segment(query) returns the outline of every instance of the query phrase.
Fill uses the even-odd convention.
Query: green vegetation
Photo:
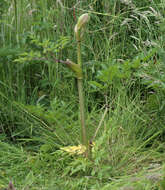
[[[7,188],[10,179],[17,190],[26,189],[37,190],[41,189],[48,190],[64,189],[77,190],[161,190],[165,189],[165,90],[165,4],[163,0],[145,0],[141,1],[135,0],[89,0],[85,1],[65,0],[15,0],[11,1],[1,0],[0,5],[0,143],[0,190]],[[90,159],[81,154],[70,154],[61,148],[69,146],[77,146],[84,143],[91,152]],[[90,20],[86,25],[85,31],[77,32],[76,25],[80,16],[86,13],[90,16]],[[84,90],[84,111],[79,110],[79,98]],[[85,118],[86,132],[81,132],[82,117]],[[81,65],[83,72],[83,84],[82,79]],[[69,71],[68,66],[75,72]]]

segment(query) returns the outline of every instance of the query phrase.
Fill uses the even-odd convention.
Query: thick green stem
[[[78,86],[79,98],[80,114],[81,123],[82,129],[81,128],[82,132],[82,143],[86,146],[87,146],[87,142],[88,144],[87,139],[86,128],[85,119],[85,115],[84,100],[83,87],[83,83],[82,79],[78,79]]]
[[[80,114],[81,123],[82,131],[82,143],[85,145],[87,145],[86,138],[87,140],[86,131],[85,116],[84,100],[83,87],[83,81],[82,79],[78,79],[78,88],[79,98]],[[79,40],[77,43],[77,61],[81,69],[82,69],[81,56],[81,43]]]
[[[90,156],[89,141],[88,143],[87,130],[85,120],[85,112],[84,101],[83,86],[83,81],[82,79],[78,79],[78,86],[79,98],[80,114],[81,123],[82,133],[81,132],[82,136],[82,142],[86,147],[86,157],[89,158]],[[82,69],[81,54],[81,42],[79,41],[77,41],[77,58],[78,64],[79,64],[81,69]]]

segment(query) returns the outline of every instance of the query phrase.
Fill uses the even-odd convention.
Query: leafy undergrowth
[[[106,112],[102,109],[88,113],[87,122],[89,129],[89,135],[91,139],[95,133],[96,129],[100,126],[99,132],[93,140],[92,159],[90,160],[85,159],[82,154],[69,154],[64,150],[73,150],[77,153],[77,148],[81,148],[78,138],[77,131],[79,130],[77,120],[71,117],[69,121],[72,127],[68,128],[67,121],[67,117],[64,118],[63,110],[66,111],[64,104],[59,111],[43,112],[43,110],[35,107],[21,107],[29,117],[34,113],[33,109],[40,114],[36,115],[41,119],[49,115],[53,118],[59,114],[58,125],[54,130],[58,134],[58,138],[61,133],[61,141],[53,134],[49,127],[37,131],[37,127],[44,128],[40,125],[44,122],[37,122],[31,118],[31,122],[35,127],[35,132],[33,136],[25,138],[18,138],[12,141],[6,137],[1,137],[0,146],[0,189],[6,188],[11,179],[17,190],[37,190],[41,189],[48,190],[60,189],[69,190],[108,190],[110,189],[115,190],[119,189],[123,190],[136,189],[145,190],[156,189],[161,190],[164,182],[163,178],[165,175],[163,167],[165,159],[163,125],[158,125],[164,121],[162,120],[157,121],[154,116],[151,118],[149,113],[143,111],[145,106],[139,103],[139,96],[132,98],[127,97],[122,90],[116,97],[113,107]],[[70,136],[68,143],[61,143]],[[65,126],[66,132],[62,133],[63,126]],[[26,117],[20,121],[25,122]],[[53,122],[49,126],[53,128]],[[99,123],[103,118],[103,123]],[[45,119],[42,121],[49,121]],[[57,113],[52,115],[51,113]]]
[[[150,148],[145,150],[140,144],[137,146],[129,144],[124,141],[116,142],[114,146],[110,141],[107,134],[105,132],[104,135],[97,140],[93,151],[92,161],[90,161],[79,155],[71,155],[61,150],[56,150],[55,152],[51,152],[39,148],[37,152],[32,151],[28,151],[21,147],[2,142],[0,142],[0,190],[6,187],[10,180],[12,180],[17,190],[22,189],[26,189],[37,190],[41,189],[48,190],[62,189],[66,190],[70,189],[85,190],[89,189],[94,190],[106,190],[110,189],[115,190],[119,189],[124,190],[128,190],[133,189],[138,190],[163,189],[165,172],[163,166],[165,155],[164,153],[160,153],[159,149],[155,150]]]
[[[71,151],[71,148],[77,151],[80,146],[79,142],[73,141],[72,143],[64,145],[59,143],[59,147],[56,146],[56,142],[57,138],[53,137],[50,133],[46,133],[49,128],[44,130],[45,136],[42,135],[42,133],[38,133],[38,138],[35,137],[30,139],[20,139],[18,141],[6,141],[5,136],[0,142],[0,189],[4,189],[8,184],[11,179],[17,190],[38,190],[42,189],[47,190],[54,190],[58,189],[71,190],[129,190],[161,190],[163,189],[165,173],[164,168],[165,155],[163,137],[163,125],[157,130],[158,125],[157,120],[153,120],[149,114],[143,112],[142,105],[138,104],[137,100],[133,100],[125,98],[123,102],[123,93],[117,96],[114,110],[109,109],[109,111],[105,117],[100,129],[94,141],[92,151],[92,160],[86,160],[82,154],[71,154],[65,151],[67,150]],[[102,110],[99,112],[93,112],[88,114],[90,127],[93,122],[96,128],[103,115]],[[93,136],[93,131],[91,128],[90,136]],[[68,136],[72,134],[68,129]],[[21,140],[25,143],[19,143]],[[99,120],[94,120],[95,117]]]

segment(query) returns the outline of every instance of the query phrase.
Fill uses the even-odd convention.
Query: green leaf
[[[90,81],[88,82],[93,88],[98,89],[96,88],[102,89],[105,87],[101,84],[95,81]]]

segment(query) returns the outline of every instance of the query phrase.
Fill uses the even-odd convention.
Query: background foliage
[[[147,168],[152,162],[163,163],[164,147],[165,119],[165,68],[164,63],[165,45],[165,4],[163,0],[140,1],[122,0],[90,0],[84,1],[68,0],[1,0],[0,5],[0,137],[0,170],[1,174],[0,183],[3,187],[11,177],[19,188],[48,189],[59,189],[65,187],[72,189],[100,189],[117,188],[126,186],[124,177]],[[101,127],[95,140],[96,145],[92,163],[80,157],[71,157],[59,150],[61,146],[80,144],[80,129],[78,105],[77,82],[73,74],[64,65],[55,62],[55,59],[70,59],[76,63],[76,41],[74,35],[74,27],[79,16],[87,11],[91,18],[87,27],[84,39],[82,43],[82,54],[84,74],[84,87],[87,125],[89,129],[89,138],[92,138],[102,118]],[[145,178],[141,184],[133,184],[134,188],[147,189],[161,189],[161,185],[148,182],[149,186],[145,186]],[[108,105],[108,111],[103,118],[103,114]],[[21,172],[22,178],[17,174]],[[44,167],[45,172],[41,172]],[[52,181],[48,179],[57,179]]]

